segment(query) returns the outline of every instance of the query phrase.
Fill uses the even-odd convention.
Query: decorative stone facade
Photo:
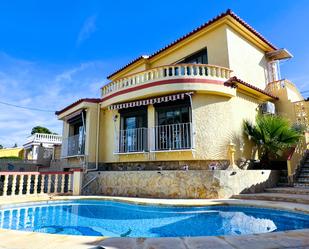
[[[211,169],[214,165],[218,169],[226,169],[229,164],[229,160],[190,160],[186,161],[164,161],[142,162],[123,162],[113,163],[101,164],[99,168],[102,170],[118,171],[122,171],[129,170],[127,171],[136,170],[182,170],[186,166],[188,166],[189,170],[204,170]]]
[[[271,187],[276,184],[278,177],[278,172],[269,170],[239,170],[235,171],[225,170],[200,170],[180,171],[176,170],[174,171],[110,171],[92,172],[85,175],[84,180],[84,184],[91,182],[84,190],[83,194],[90,195],[101,195],[116,196],[139,197],[166,198],[202,198],[211,199],[228,198],[239,193],[256,192],[262,191],[266,187]]]

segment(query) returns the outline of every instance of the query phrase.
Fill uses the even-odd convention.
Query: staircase
[[[245,194],[241,194],[233,196],[233,198],[238,199],[258,200],[269,201],[273,201],[290,202],[304,204],[309,204],[309,154],[308,154],[302,162],[295,179],[294,186],[289,186],[287,182],[287,171],[281,171],[277,187],[273,188],[268,188],[264,190],[265,191],[261,193]]]
[[[298,175],[297,174],[296,180],[294,184],[295,187],[309,188],[309,155],[307,155],[303,163],[300,167]]]
[[[279,187],[287,187],[289,186],[288,181],[288,175],[287,170],[281,170],[280,173],[277,185]]]

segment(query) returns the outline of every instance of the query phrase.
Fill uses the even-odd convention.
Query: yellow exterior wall
[[[229,60],[229,67],[234,73],[237,77],[247,82],[260,88],[261,89],[265,89],[266,85],[268,82],[268,62],[265,56],[265,52],[244,38],[230,27],[226,29],[227,35],[228,52]]]
[[[248,119],[254,122],[260,102],[254,98],[238,92],[234,98],[208,94],[198,93],[193,95],[193,110],[192,115],[196,134],[194,138],[195,142],[195,150],[191,151],[175,152],[159,152],[118,155],[114,154],[115,142],[119,140],[115,138],[115,133],[118,137],[120,122],[120,116],[118,111],[105,109],[101,111],[100,132],[100,148],[99,161],[105,163],[126,162],[159,161],[192,160],[228,160],[228,145],[231,141],[235,143],[237,151],[236,156],[239,157],[251,158],[251,147],[243,138],[242,128],[243,120]],[[155,109],[151,104],[148,108],[148,128],[155,126]],[[242,143],[245,143],[247,149],[242,154],[240,148]],[[118,115],[115,123],[114,116]]]
[[[207,47],[208,57],[208,64],[230,68],[237,77],[264,90],[268,81],[268,61],[265,55],[265,51],[233,29],[229,24],[221,23],[214,28],[195,35],[189,39],[187,39],[174,47],[150,59],[146,65],[144,60],[137,65],[129,67],[122,72],[117,74],[117,78],[123,77],[148,69],[165,65],[174,64],[180,60],[206,47]]]
[[[151,68],[160,66],[165,65],[173,64],[178,61],[189,55],[194,53],[206,47],[207,47],[208,57],[208,64],[218,65],[224,67],[229,67],[228,60],[227,40],[226,31],[227,25],[222,25],[216,29],[206,33],[194,39],[189,41],[185,46],[182,46],[166,55],[150,63]]]
[[[83,103],[73,108],[62,114],[60,118],[63,118],[72,113],[81,109],[85,109],[86,111],[86,118],[85,120],[86,126],[85,151],[86,157],[86,162],[90,162],[91,163],[95,162],[96,156],[96,148],[97,126],[97,116],[98,112],[99,104],[93,103]],[[70,131],[70,126],[65,120],[63,123],[63,138],[67,138],[67,137],[71,136]]]
[[[88,155],[87,161],[90,162],[95,162],[96,154],[96,147],[97,127],[97,118],[98,104],[93,104],[95,105],[91,105],[91,107],[87,108],[86,115],[86,131],[85,150],[87,157]]]
[[[278,86],[271,89],[273,90],[271,90],[274,95],[278,96],[279,100],[275,102],[276,108],[277,113],[284,117],[288,118],[292,123],[296,123],[296,118],[295,102],[300,101],[304,99],[298,90],[295,86],[295,85],[288,81],[283,80],[283,81],[272,83],[277,85]]]
[[[18,157],[23,158],[23,154],[24,150],[23,148],[6,148],[4,149],[0,149],[0,158],[3,157]]]

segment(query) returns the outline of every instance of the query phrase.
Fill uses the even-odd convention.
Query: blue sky
[[[295,57],[281,65],[282,76],[295,82],[302,91],[309,90],[309,46],[309,1],[305,0],[292,1],[288,0],[262,0],[256,1],[236,0],[212,0],[168,1],[164,0],[146,1],[107,1],[97,0],[85,1],[73,0],[61,1],[7,0],[0,3],[0,101],[47,110],[58,110],[81,97],[99,97],[99,88],[106,82],[106,76],[139,55],[152,53],[227,9],[231,9],[278,47],[286,47]],[[40,125],[48,127],[54,132],[61,133],[62,125],[51,112],[38,112],[0,105],[0,143],[8,147],[16,142],[21,146],[33,126]]]

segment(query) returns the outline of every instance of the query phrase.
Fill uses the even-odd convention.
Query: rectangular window
[[[191,147],[192,128],[191,119],[191,112],[190,103],[187,99],[182,101],[176,101],[172,103],[167,103],[156,105],[156,125],[154,129],[155,139],[155,150],[171,150],[190,149]]]
[[[207,48],[205,48],[185,58],[179,62],[178,63],[198,64],[208,64],[208,61]]]
[[[131,152],[141,152],[147,150],[147,107],[141,107],[137,108],[131,108],[120,110],[121,122],[119,136],[119,148],[118,152],[122,153]]]
[[[67,121],[69,124],[69,134],[68,138],[64,139],[63,142],[63,146],[67,148],[67,154],[70,155],[80,155],[84,154],[85,150],[85,122],[86,112],[83,111],[82,113],[72,118]]]

